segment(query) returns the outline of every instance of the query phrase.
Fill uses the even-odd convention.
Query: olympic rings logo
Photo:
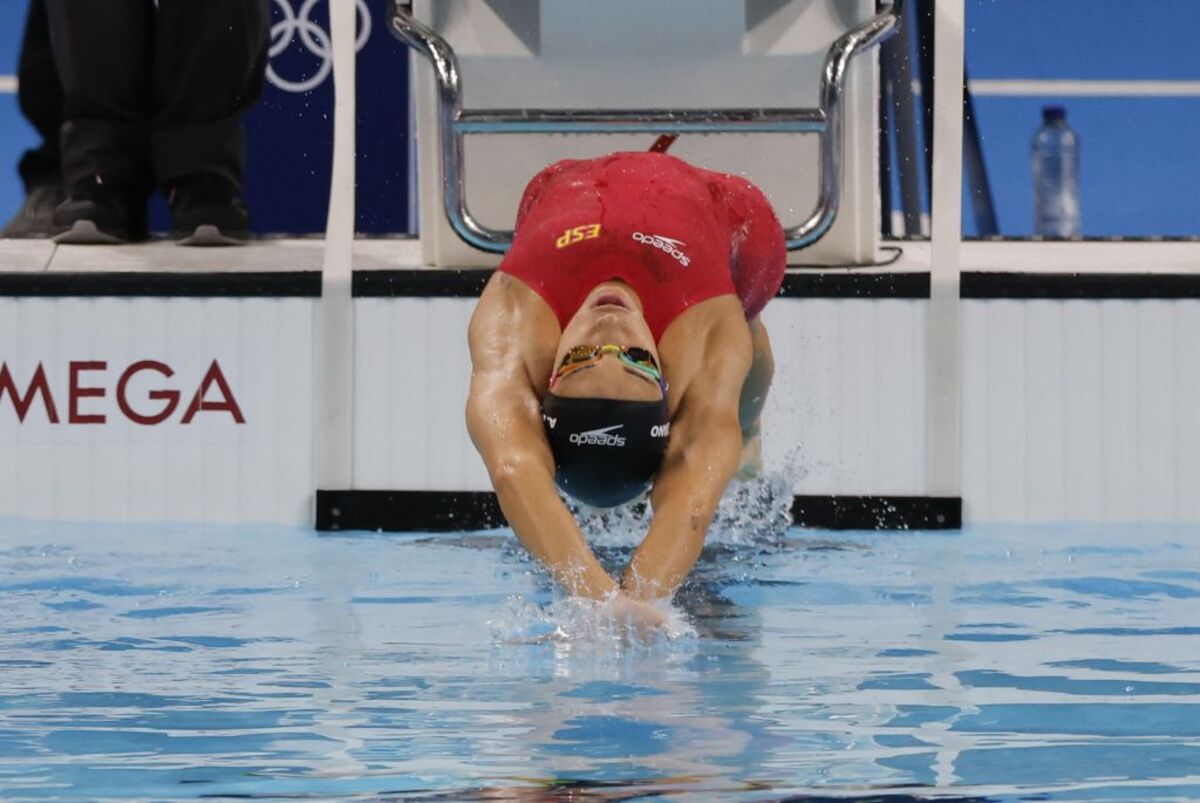
[[[275,4],[283,12],[283,19],[272,26],[270,33],[269,57],[273,59],[288,49],[298,36],[300,42],[309,53],[321,60],[316,72],[308,78],[294,81],[281,77],[269,61],[266,72],[268,80],[279,89],[294,93],[305,93],[321,85],[331,73],[333,65],[330,36],[321,26],[310,19],[310,14],[319,0],[304,0],[298,11],[293,10],[290,0],[275,0]],[[366,0],[356,0],[357,13],[360,23],[355,44],[356,53],[364,47],[371,33],[371,16]]]

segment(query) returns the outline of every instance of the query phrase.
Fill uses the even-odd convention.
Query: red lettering
[[[42,363],[39,362],[28,387],[24,395],[19,394],[6,363],[0,363],[0,402],[6,393],[10,394],[19,421],[23,423],[29,408],[32,404],[36,395],[40,394],[49,423],[60,423],[52,395],[47,381]]]
[[[79,383],[79,375],[86,371],[95,371],[107,369],[107,363],[103,361],[70,361],[69,366],[69,409],[68,422],[72,424],[104,424],[106,420],[105,414],[83,414],[79,412],[78,403],[81,398],[96,397],[104,398],[105,394],[105,389],[101,387],[82,387]]]
[[[200,386],[190,403],[180,423],[188,425],[199,411],[225,411],[230,413],[238,424],[244,424],[245,420],[234,396],[221,370],[218,362],[214,360],[201,382]],[[212,384],[216,384],[222,395],[223,401],[206,401],[205,397],[209,388]]]
[[[166,405],[157,413],[150,415],[141,415],[128,404],[127,385],[134,375],[142,371],[151,370],[169,378],[175,372],[168,366],[155,360],[142,360],[131,365],[121,374],[116,391],[116,399],[121,412],[132,422],[142,425],[156,425],[169,418],[176,408],[180,400],[180,393],[176,390],[154,390],[149,392],[148,397],[153,400],[165,401]]]

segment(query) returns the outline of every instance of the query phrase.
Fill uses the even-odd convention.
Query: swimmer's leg
[[[739,402],[739,419],[743,441],[743,452],[741,465],[737,473],[739,479],[749,479],[758,475],[762,468],[761,443],[761,415],[774,374],[775,366],[768,334],[760,318],[756,317],[749,323],[753,341],[753,354],[751,366],[743,385]]]

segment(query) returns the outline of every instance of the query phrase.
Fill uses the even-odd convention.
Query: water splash
[[[744,481],[734,481],[726,490],[709,531],[707,542],[711,544],[742,545],[778,541],[792,524],[792,509],[794,490],[797,483],[808,472],[800,463],[800,447],[790,449],[780,470],[765,471],[757,477]]]
[[[704,552],[686,587],[743,579],[753,574],[762,558],[779,550],[792,523],[793,487],[808,471],[802,464],[799,446],[789,449],[782,467],[746,481],[733,481],[722,498],[707,536]],[[546,644],[579,648],[584,646],[623,650],[631,646],[695,638],[697,632],[684,609],[663,600],[657,606],[667,617],[666,626],[649,635],[615,613],[612,599],[598,601],[562,596],[555,590],[555,597],[543,606],[518,595],[509,598],[504,609],[487,622],[495,645]],[[654,511],[646,498],[614,509],[596,509],[564,496],[567,505],[606,570],[619,574],[648,530]]]
[[[731,482],[721,500],[706,538],[706,544],[747,545],[778,540],[792,524],[793,488],[808,473],[801,461],[801,446],[795,446],[787,452],[781,468],[764,472],[754,479]],[[613,509],[592,508],[567,497],[563,498],[591,545],[603,547],[634,547],[644,538],[652,517],[652,507],[645,498]]]
[[[639,629],[634,623],[618,614],[614,606],[615,595],[603,600],[596,600],[558,595],[546,605],[540,605],[520,595],[513,595],[507,599],[504,609],[495,617],[486,622],[495,645],[551,644],[566,647],[611,649],[622,652],[632,648],[642,648],[696,637],[696,631],[682,611],[669,602],[661,600],[653,605],[666,616],[666,625],[653,631]]]

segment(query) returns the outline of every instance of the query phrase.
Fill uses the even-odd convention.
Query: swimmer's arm
[[[472,365],[472,376],[466,413],[469,433],[486,466],[503,512],[521,542],[570,594],[601,599],[615,589],[615,583],[601,567],[569,511],[564,506],[554,485],[554,463],[541,421],[540,406],[530,380],[523,353],[522,333],[537,332],[539,324],[526,318],[505,275],[498,272],[488,283],[472,318],[468,333]]]
[[[599,599],[612,592],[617,586],[595,557],[573,517],[564,505],[555,488],[553,459],[543,432],[537,400],[528,387],[522,392],[504,379],[478,372],[473,376],[467,412],[469,432],[485,463],[503,513],[521,542],[532,555],[547,568],[558,583],[571,595]]]
[[[622,588],[637,599],[669,597],[684,580],[699,557],[709,527],[721,497],[740,462],[742,454],[742,435],[738,415],[739,396],[751,362],[751,344],[744,322],[736,321],[741,335],[731,336],[719,361],[693,380],[674,418],[666,456],[655,482],[652,499],[654,515],[648,534],[635,553],[622,579]]]
[[[485,286],[467,332],[472,368],[467,406],[467,429],[490,475],[501,508],[522,544],[571,595],[599,599],[613,592],[617,585],[600,565],[554,486],[554,462],[541,421],[541,407],[535,394],[526,355],[540,350],[528,339],[542,337],[558,326],[548,308],[538,317],[540,307],[519,304],[520,294],[532,292],[498,271]]]

